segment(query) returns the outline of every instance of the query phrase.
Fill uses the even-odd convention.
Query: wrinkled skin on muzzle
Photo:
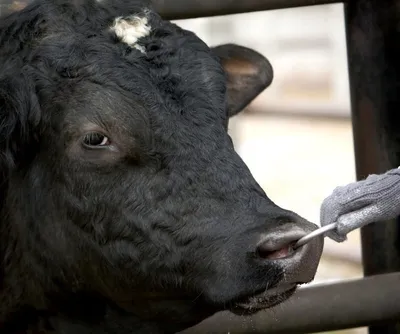
[[[321,237],[294,251],[292,244],[317,227],[293,212],[280,208],[269,199],[236,152],[228,132],[228,119],[241,111],[272,82],[273,71],[269,61],[254,50],[231,44],[210,48],[194,34],[163,20],[140,1],[104,1],[98,2],[84,1],[62,4],[55,1],[35,2],[20,12],[2,20],[0,26],[0,115],[1,183],[0,260],[2,274],[0,280],[0,330],[9,333],[100,333],[173,333],[193,325],[218,311],[227,309],[239,314],[250,314],[282,302],[295,292],[297,285],[310,282],[314,277],[323,247]]]

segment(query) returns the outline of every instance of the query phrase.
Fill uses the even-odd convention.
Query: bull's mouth
[[[252,314],[264,309],[270,308],[279,304],[291,297],[297,289],[297,284],[287,284],[281,284],[274,288],[268,289],[261,293],[254,296],[248,297],[235,303],[231,311],[233,313],[242,315],[247,314]]]

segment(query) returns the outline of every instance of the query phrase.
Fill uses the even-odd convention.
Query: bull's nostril
[[[289,243],[291,244],[284,245],[278,249],[273,249],[265,244],[262,244],[257,247],[257,254],[260,258],[269,260],[273,260],[282,259],[287,257],[291,255],[294,251],[293,247],[294,243]]]
[[[256,256],[264,260],[277,260],[286,258],[291,257],[296,253],[300,251],[299,249],[295,249],[295,245],[298,240],[303,237],[308,233],[301,228],[296,226],[288,225],[284,227],[280,227],[273,231],[269,231],[269,233],[265,235],[262,235],[259,241],[256,246]]]

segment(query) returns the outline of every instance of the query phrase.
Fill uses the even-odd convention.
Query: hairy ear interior
[[[273,77],[273,69],[269,61],[262,55],[254,50],[241,46],[233,44],[226,44],[211,48],[212,51],[218,56],[227,75],[227,106],[229,118],[243,110],[256,97],[271,84]]]

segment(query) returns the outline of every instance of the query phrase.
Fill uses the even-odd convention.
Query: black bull
[[[291,244],[317,227],[294,213],[276,206],[266,195],[235,151],[227,131],[229,117],[237,114],[272,82],[273,72],[270,63],[254,50],[231,44],[210,48],[194,34],[160,18],[145,1],[77,0],[35,1],[20,11],[1,18],[0,27],[0,292],[0,333],[50,333],[75,334],[104,333],[172,333],[193,325],[217,311],[227,309],[240,314],[249,314],[275,305],[290,297],[298,285],[313,280],[323,247],[322,239],[318,239],[294,251]]]

